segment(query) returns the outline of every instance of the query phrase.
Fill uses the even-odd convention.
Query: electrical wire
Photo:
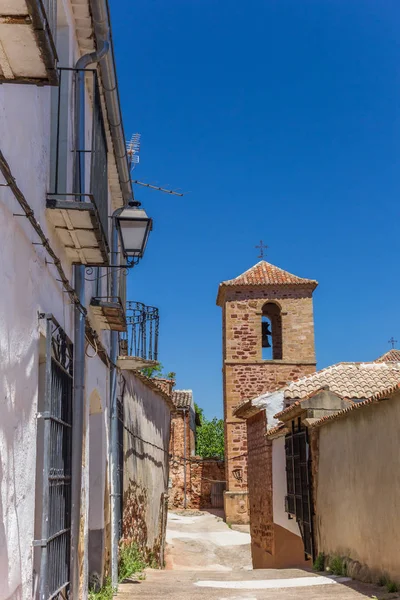
[[[85,333],[85,337],[87,341],[87,342],[85,350],[85,355],[89,358],[91,359],[96,357],[98,354],[98,347],[95,338],[94,339],[94,344],[91,343],[87,335]],[[87,350],[90,345],[95,351],[96,352],[92,355],[88,354]]]
[[[174,461],[179,460],[195,463],[199,463],[211,459],[204,458],[186,457],[182,455],[177,454],[173,454],[168,451],[164,448],[145,439],[135,433],[124,423],[122,423],[124,430],[128,432],[132,438],[136,439],[168,455],[170,459]],[[246,456],[248,456],[248,452],[232,457],[232,460]],[[264,444],[251,449],[254,450],[263,449],[265,448]],[[225,459],[218,459],[217,462],[223,462]]]
[[[59,280],[75,306],[86,318],[86,329],[95,339],[96,334],[93,328],[89,325],[87,315],[87,310],[81,303],[74,289],[68,279],[65,273],[60,259],[54,251],[39,222],[36,218],[33,210],[29,204],[20,188],[18,186],[15,178],[12,174],[10,167],[2,151],[0,149],[0,170],[7,184],[3,187],[9,187],[18,203],[19,203],[25,214],[23,215],[28,219],[41,241],[37,245],[42,245],[51,257],[60,277]],[[97,338],[98,348],[101,352],[102,357],[98,351],[99,356],[108,367],[111,363],[107,351]]]

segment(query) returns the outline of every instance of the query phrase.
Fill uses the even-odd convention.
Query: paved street
[[[167,550],[166,569],[162,571],[150,569],[146,571],[146,580],[138,582],[122,584],[117,598],[128,600],[164,598],[174,600],[200,599],[207,600],[262,600],[283,599],[354,600],[371,597],[375,595],[379,598],[386,597],[381,588],[356,583],[346,578],[333,578],[319,576],[311,572],[296,569],[284,570],[251,570],[250,545],[250,535],[244,530],[239,531],[231,529],[218,517],[209,513],[184,515],[169,513],[167,536],[168,546]]]

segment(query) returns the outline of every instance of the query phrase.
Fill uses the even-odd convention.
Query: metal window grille
[[[315,558],[314,553],[312,517],[311,476],[310,472],[309,449],[306,429],[300,429],[300,423],[296,432],[293,424],[292,432],[286,435],[285,440],[286,463],[287,495],[285,499],[285,510],[290,515],[295,517],[298,524],[303,541],[306,558]]]
[[[122,333],[120,337],[121,347],[121,354],[138,357],[148,360],[152,360],[157,361],[158,355],[159,314],[158,308],[147,306],[139,302],[126,301],[126,310],[127,332]]]
[[[71,516],[71,484],[72,440],[73,346],[68,337],[52,315],[41,315],[46,321],[46,366],[44,412],[39,416],[44,419],[44,444],[42,506],[42,530],[41,539],[34,542],[42,547],[40,577],[40,600],[50,600],[56,598],[64,598],[68,596],[70,580],[70,538]]]

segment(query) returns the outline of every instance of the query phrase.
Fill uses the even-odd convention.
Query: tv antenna
[[[128,162],[131,173],[133,172],[137,165],[140,161],[140,147],[141,133],[136,133],[132,135],[130,141],[126,145],[127,148]],[[176,190],[171,190],[164,188],[151,184],[131,179],[132,183],[138,185],[145,187],[168,194],[182,197],[185,194]]]
[[[126,145],[127,148],[128,162],[131,173],[135,169],[137,165],[140,161],[140,147],[141,133],[136,133],[132,135],[130,141]]]
[[[147,183],[136,180],[132,180],[132,183],[158,191],[169,194],[182,197],[183,195],[184,197],[184,193],[173,190],[171,190],[157,186]]]

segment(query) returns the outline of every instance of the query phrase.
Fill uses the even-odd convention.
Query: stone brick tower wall
[[[317,282],[292,275],[262,260],[251,269],[235,279],[224,282],[220,285],[217,301],[223,312],[223,378],[227,491],[225,495],[225,508],[227,521],[233,523],[248,522],[247,453],[248,449],[246,423],[233,415],[233,411],[243,402],[283,386],[286,382],[315,371],[314,326],[313,317],[312,294]],[[262,318],[266,303],[270,303],[279,309],[281,321],[281,338],[277,341],[273,323],[272,338],[281,353],[282,359],[262,360]]]

